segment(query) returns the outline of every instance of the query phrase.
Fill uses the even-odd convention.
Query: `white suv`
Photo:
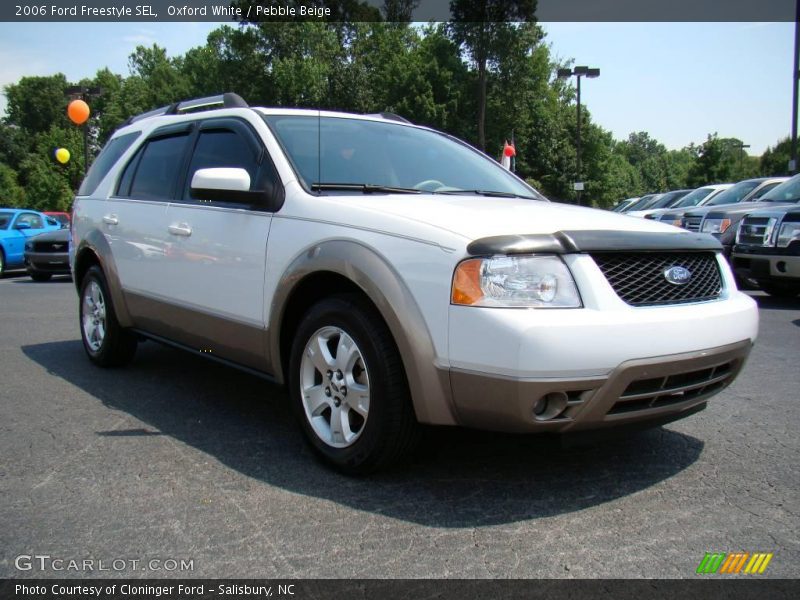
[[[70,261],[78,290],[83,344],[91,360],[104,367],[129,362],[142,335],[287,383],[291,401],[310,444],[324,459],[346,472],[368,472],[396,460],[412,448],[422,423],[522,432],[568,432],[634,423],[654,426],[698,411],[737,375],[757,334],[757,311],[753,300],[738,291],[715,238],[650,221],[550,202],[491,159],[457,139],[391,115],[355,115],[304,110],[251,108],[235,94],[186,102],[138,116],[115,133],[93,165],[75,200]]]

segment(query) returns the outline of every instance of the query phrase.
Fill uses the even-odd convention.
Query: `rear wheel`
[[[414,416],[402,361],[388,329],[376,311],[356,296],[347,295],[325,299],[311,308],[300,324],[291,351],[289,382],[293,409],[312,448],[327,462],[342,471],[352,474],[363,474],[383,468],[408,455],[419,437],[419,427]]]
[[[49,273],[29,272],[29,274],[33,281],[40,282],[45,282],[50,280],[53,275]]]
[[[87,272],[81,284],[79,315],[83,345],[86,352],[92,362],[103,367],[121,366],[130,362],[135,354],[137,343],[136,335],[120,326],[116,316],[104,274],[98,266],[93,266]]]

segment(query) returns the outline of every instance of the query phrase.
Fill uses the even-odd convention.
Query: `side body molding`
[[[117,268],[109,242],[100,230],[94,229],[84,236],[75,254],[75,264],[72,270],[74,276],[82,266],[87,258],[87,253],[91,252],[96,256],[106,277],[116,316],[121,326],[131,328],[134,324],[125,300]],[[75,284],[79,291],[80,282],[74,277]]]
[[[399,350],[405,368],[414,407],[418,420],[423,423],[449,425],[456,424],[447,368],[437,368],[434,348],[430,333],[416,301],[398,273],[383,259],[367,247],[355,241],[331,240],[310,247],[298,256],[288,267],[277,285],[270,311],[268,331],[271,371],[282,382],[284,372],[281,357],[281,325],[293,292],[305,278],[316,273],[325,272],[341,275],[360,288],[370,299],[377,308],[390,329]]]

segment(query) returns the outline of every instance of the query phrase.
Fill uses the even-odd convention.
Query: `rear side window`
[[[82,183],[78,192],[78,196],[84,196],[92,194],[114,165],[125,152],[141,134],[141,132],[134,132],[111,139],[105,146],[92,165]]]
[[[171,200],[174,196],[176,182],[182,169],[186,145],[189,138],[188,133],[153,139],[148,142],[143,150],[131,183],[130,198],[150,200]]]

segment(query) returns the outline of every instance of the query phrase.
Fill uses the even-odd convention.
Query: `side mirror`
[[[270,184],[267,189],[250,191],[251,180],[247,170],[240,168],[208,168],[197,170],[192,177],[190,189],[192,197],[199,200],[225,202],[245,204],[272,212],[279,209],[283,202],[282,193],[278,199],[277,195]]]
[[[250,190],[250,177],[247,171],[241,168],[208,168],[197,170],[192,179],[191,186],[192,192],[206,190],[230,191],[245,192]]]
[[[20,230],[24,230],[31,229],[31,227],[30,223],[22,222],[24,223],[18,223],[15,225],[15,229]]]

